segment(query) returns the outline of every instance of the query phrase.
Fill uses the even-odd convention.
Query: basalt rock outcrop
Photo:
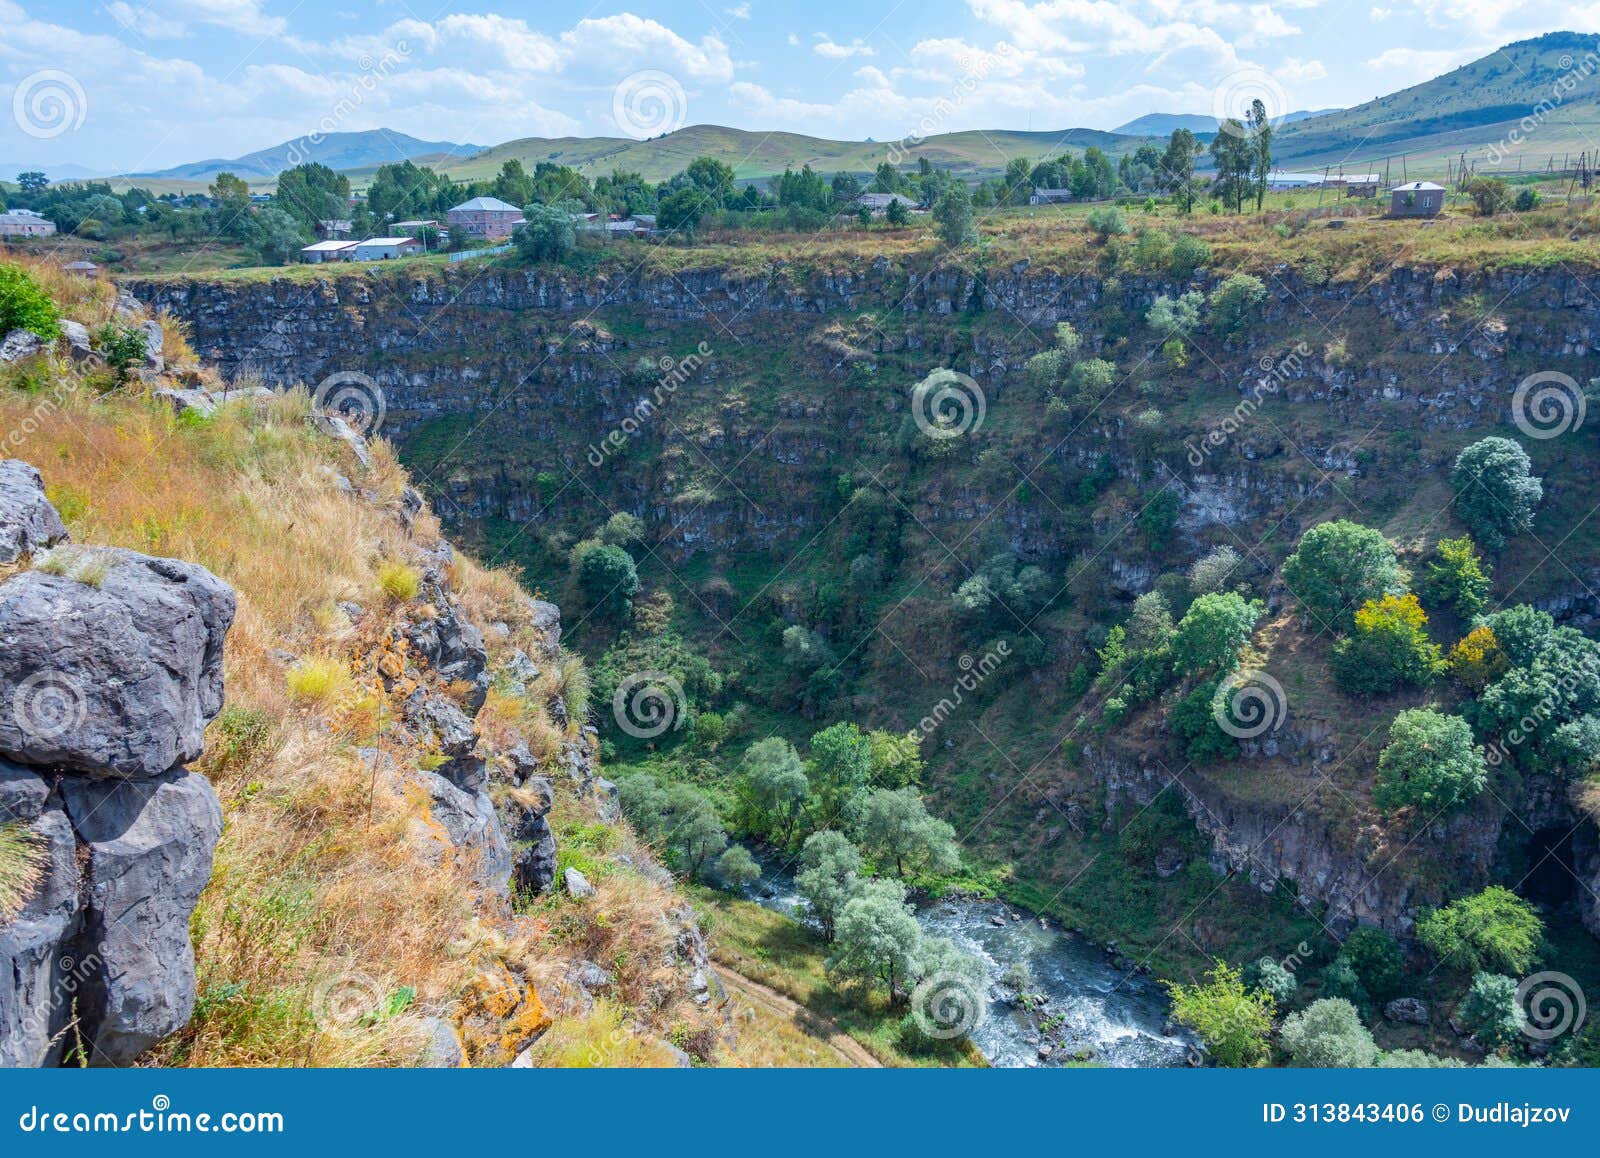
[[[222,644],[236,610],[232,589],[199,566],[127,551],[60,546],[67,534],[31,466],[0,463],[0,542],[16,548],[8,562],[34,565],[0,584],[0,822],[25,829],[37,880],[0,932],[0,1065],[47,1066],[70,1060],[108,1066],[125,1065],[188,1021],[196,999],[189,919],[211,872],[213,852],[222,828],[221,807],[208,781],[183,766],[200,755],[203,730],[222,705]]]

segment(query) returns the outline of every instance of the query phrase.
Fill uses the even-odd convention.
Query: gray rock
[[[432,730],[438,740],[441,752],[453,761],[470,755],[476,746],[478,737],[472,721],[451,701],[442,696],[416,696],[407,705],[407,718]]]
[[[15,917],[0,929],[0,1068],[55,1066],[62,1060],[74,999],[83,987],[87,976],[70,947],[78,936],[82,920],[76,841],[69,821],[44,777],[9,764],[0,769],[0,819],[26,821],[46,852],[40,881]]]
[[[1391,1021],[1420,1025],[1429,1024],[1429,1007],[1423,1000],[1413,997],[1404,997],[1389,1002],[1384,1008],[1384,1017]]]
[[[143,322],[140,326],[146,340],[145,369],[154,372],[161,372],[164,368],[164,333],[159,321],[152,319]]]
[[[542,819],[538,822],[544,830],[537,837],[516,852],[513,862],[513,881],[518,892],[524,895],[540,895],[549,891],[554,881],[557,862],[557,843],[546,822]]]
[[[59,323],[60,329],[60,340],[66,345],[66,353],[76,361],[86,361],[100,357],[94,350],[89,332],[83,324],[69,320],[63,320]]]
[[[432,816],[447,833],[453,845],[462,856],[465,868],[474,879],[501,894],[508,891],[512,868],[511,853],[494,807],[486,791],[474,791],[437,772],[418,771],[416,775],[428,791],[432,802]]]
[[[9,710],[0,710],[0,754],[26,764],[42,764],[95,776],[152,777],[202,755],[204,726],[220,711],[223,700],[222,642],[235,614],[235,595],[229,586],[200,566],[119,549],[59,548],[74,555],[65,561],[72,573],[95,579],[93,583],[35,570],[0,585],[0,689],[11,689]]]
[[[515,1068],[526,1069],[535,1068],[533,1060],[533,1047],[530,1046],[516,1055],[515,1059],[511,1062],[508,1068]]]
[[[599,818],[606,823],[614,823],[621,819],[621,809],[618,789],[615,783],[603,778],[595,780],[596,799]]]
[[[586,899],[595,895],[596,890],[588,881],[582,872],[573,867],[569,867],[564,870],[564,888],[568,895],[576,899]]]
[[[539,763],[528,748],[525,742],[518,741],[514,746],[503,753],[513,782],[521,785],[539,772]]]
[[[555,656],[561,637],[561,612],[555,604],[540,600],[530,600],[528,606],[529,615],[532,627],[540,637],[544,655],[547,659]]]
[[[0,342],[0,365],[12,364],[41,354],[47,349],[45,341],[30,331],[19,329],[8,332]]]
[[[64,778],[60,786],[66,812],[86,850],[84,923],[79,939],[79,961],[90,968],[79,1013],[92,1064],[122,1066],[186,1024],[193,1011],[195,995],[194,960],[188,925],[200,893],[210,878],[214,848],[222,828],[221,807],[207,779],[177,767],[155,778],[131,782]]]
[[[665,1039],[661,1039],[661,1043],[664,1047],[673,1057],[677,1068],[692,1068],[692,1058],[687,1052]]]
[[[40,472],[28,463],[14,459],[0,460],[0,565],[15,562],[21,555],[37,553],[68,539],[68,533],[58,514],[46,496]]]
[[[614,980],[613,976],[599,965],[591,961],[581,960],[568,970],[567,981],[591,996],[595,990],[604,989],[612,985]]]
[[[440,1017],[426,1017],[423,1024],[426,1041],[418,1064],[420,1068],[463,1068],[467,1063],[465,1052],[459,1035],[452,1024]]]
[[[524,687],[541,677],[541,670],[527,654],[520,649],[514,649],[505,662],[505,672],[510,680]]]

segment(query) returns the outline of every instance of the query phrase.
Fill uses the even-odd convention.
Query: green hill
[[[1600,35],[1559,32],[1512,44],[1436,78],[1360,105],[1281,127],[1274,136],[1277,162],[1292,167],[1381,167],[1385,158],[1406,158],[1408,172],[1443,171],[1447,160],[1464,155],[1480,169],[1516,170],[1520,156],[1524,168],[1543,168],[1553,155],[1558,165],[1563,154],[1589,150],[1592,165],[1600,118]]]
[[[819,171],[870,173],[885,159],[895,159],[903,166],[924,157],[934,164],[973,179],[998,175],[1012,156],[1039,158],[1067,149],[1080,150],[1092,144],[1117,157],[1141,143],[1137,138],[1090,129],[1037,132],[978,130],[934,135],[913,146],[898,142],[840,141],[783,132],[757,132],[712,125],[694,125],[644,142],[625,138],[526,138],[505,143],[470,158],[447,162],[442,168],[457,180],[492,177],[506,160],[516,158],[528,166],[543,161],[569,165],[592,177],[618,169],[638,171],[648,180],[665,180],[699,156],[712,156],[732,165],[739,180],[757,180],[808,164]]]

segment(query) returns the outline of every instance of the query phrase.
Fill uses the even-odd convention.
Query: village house
[[[882,216],[886,214],[890,204],[898,202],[909,211],[920,210],[920,205],[916,200],[900,193],[890,193],[868,192],[859,195],[856,199],[856,205],[868,208],[874,216]]]
[[[395,236],[371,238],[353,243],[352,260],[359,261],[372,261],[393,259],[422,253],[425,249],[416,238]]]
[[[12,209],[0,214],[0,238],[9,237],[39,237],[52,235],[57,232],[55,224],[34,211],[26,209]]]
[[[64,264],[63,269],[67,272],[84,277],[93,277],[98,274],[99,268],[95,263],[87,261],[74,261]]]
[[[482,195],[447,210],[447,220],[452,236],[491,240],[508,239],[514,230],[525,222],[522,210],[500,199]]]
[[[1064,203],[1070,202],[1073,198],[1071,190],[1064,188],[1035,188],[1029,198],[1029,205],[1038,205]]]
[[[326,240],[303,247],[300,251],[302,262],[317,263],[352,260],[356,242],[348,240]]]
[[[1390,191],[1391,198],[1390,215],[1398,217],[1434,217],[1443,210],[1446,190],[1441,185],[1426,181],[1416,181],[1397,186]]]
[[[353,221],[346,219],[327,219],[316,222],[315,231],[318,237],[327,240],[349,238],[353,232]]]

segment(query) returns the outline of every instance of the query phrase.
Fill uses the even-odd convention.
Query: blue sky
[[[679,0],[566,5],[402,0],[0,0],[0,162],[135,172],[213,156],[233,156],[316,131],[391,128],[424,138],[491,144],[523,136],[642,135],[698,122],[878,141],[965,128],[1109,128],[1152,110],[1207,113],[1260,94],[1274,112],[1353,104],[1427,78],[1512,40],[1558,29],[1600,31],[1600,4],[1480,0],[1244,0]]]

